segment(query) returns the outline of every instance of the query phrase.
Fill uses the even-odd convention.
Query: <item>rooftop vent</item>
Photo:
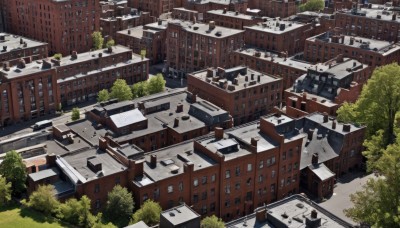
[[[94,157],[91,157],[87,159],[87,165],[91,171],[95,172],[96,173],[102,170],[102,164],[100,160],[98,158]]]

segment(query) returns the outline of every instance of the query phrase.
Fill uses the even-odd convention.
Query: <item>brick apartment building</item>
[[[207,24],[186,22],[178,20],[173,20],[168,22],[166,45],[167,43],[167,64],[169,72],[183,76],[191,72],[201,70],[207,67],[227,67],[229,64],[229,55],[235,50],[242,47],[244,42],[243,37],[245,31],[216,26],[214,22]]]
[[[276,17],[285,18],[296,14],[297,10],[296,5],[296,1],[292,0],[281,1],[279,0],[248,0],[248,7],[254,9],[259,9],[261,10],[260,15],[274,18]]]
[[[141,54],[141,50],[146,50],[146,56],[150,61],[151,64],[155,64],[163,62],[166,58],[166,42],[165,44],[166,37],[166,33],[168,21],[163,21],[159,20],[158,22],[144,25],[145,26],[138,26],[134,28],[118,31],[116,35],[116,42],[121,45],[129,47],[137,54]]]
[[[244,30],[244,26],[251,26],[263,21],[260,17],[256,17],[249,15],[244,14],[237,11],[236,12],[232,11],[228,11],[225,9],[221,10],[213,10],[207,11],[207,17],[206,15],[207,21],[214,21],[217,26]]]
[[[291,87],[297,78],[306,73],[311,64],[303,61],[297,60],[296,56],[292,56],[288,57],[285,53],[276,54],[263,50],[256,49],[248,47],[237,50],[231,55],[231,62],[234,64],[231,67],[243,64],[254,70],[267,74],[282,78],[283,80],[283,84],[282,89],[286,89]]]
[[[341,54],[345,57],[355,59],[362,63],[367,64],[372,67],[382,66],[394,62],[398,62],[400,58],[400,49],[399,45],[388,41],[384,41],[352,36],[342,35],[328,31],[328,32],[317,35],[306,39],[304,53],[304,60],[312,62],[325,62],[336,57],[337,55]]]
[[[152,17],[159,18],[162,14],[170,12],[175,8],[183,6],[182,5],[181,0],[128,0],[128,6],[131,7],[135,8],[141,11],[149,12]]]
[[[171,18],[174,19],[178,19],[186,21],[190,21],[203,22],[204,17],[202,13],[201,14],[197,11],[193,10],[191,10],[181,7],[177,7],[179,8],[174,8],[172,12],[171,13]]]
[[[127,6],[126,0],[121,2],[100,2],[102,8],[102,12],[100,20],[100,29],[104,38],[111,38],[115,39],[117,32],[123,30],[143,25],[150,23],[155,22],[155,18],[150,16],[150,13],[146,12],[139,11],[136,9]]]
[[[233,118],[235,125],[243,124],[250,121],[259,119],[259,117],[268,113],[277,105],[281,103],[282,85],[282,79],[255,71],[243,66],[225,69],[221,68],[215,69],[211,68],[190,74],[187,82],[189,91],[210,102],[228,111]]]
[[[300,12],[290,18],[290,21],[307,24],[308,23],[309,23],[313,24],[314,28],[314,33],[317,34],[323,33],[328,31],[335,27],[335,16],[334,14],[315,12],[310,11],[306,11],[304,12]]]
[[[208,16],[207,12],[211,10],[224,10],[242,13],[246,13],[248,6],[247,0],[198,0],[194,1],[188,0],[183,0],[183,4],[182,6],[187,9],[196,11],[204,16],[204,21],[208,21]]]
[[[39,0],[7,0],[9,15],[9,20],[6,20],[9,30],[8,32],[48,43],[50,55],[60,53],[65,56],[70,54],[74,51],[82,52],[89,51],[92,46],[92,41],[91,34],[95,31],[99,31],[100,6],[98,1],[67,0],[63,1],[51,0],[47,1]]]
[[[165,148],[146,155],[140,163],[140,172],[136,172],[132,190],[135,197],[136,205],[142,205],[148,198],[159,202],[163,208],[170,208],[177,205],[181,202],[191,205],[194,210],[203,216],[216,215],[227,221],[252,213],[254,208],[283,198],[299,191],[299,171],[300,157],[304,135],[294,132],[295,121],[287,117],[267,116],[261,118],[259,122],[255,122],[228,130],[224,133],[222,129],[216,129],[215,136],[209,136],[191,141],[187,141],[172,147]]]
[[[338,57],[325,63],[315,65],[310,67],[307,73],[297,79],[292,88],[285,90],[286,105],[285,110],[285,114],[291,117],[296,118],[315,112],[325,112],[332,116],[336,115],[337,109],[345,102],[355,103],[361,91],[362,87],[369,78],[372,72],[371,68],[367,65],[348,58],[344,59],[339,56]]]
[[[300,52],[304,50],[304,43],[307,38],[314,35],[314,28],[312,24],[307,24],[297,23],[289,21],[283,21],[278,18],[273,19],[265,19],[263,23],[251,26],[245,26],[245,41],[246,45],[248,45],[263,49],[269,50],[275,52],[287,52],[288,55],[292,55]]]
[[[390,11],[378,6],[380,8],[372,8],[371,4],[367,5],[371,8],[355,8],[347,10],[343,10],[336,12],[335,17],[335,26],[340,28],[343,34],[351,36],[359,36],[373,39],[391,41],[396,42],[400,41],[400,19],[397,14],[397,11]]]
[[[166,92],[129,101],[115,103],[103,106],[95,106],[93,110],[87,114],[90,119],[110,130],[107,137],[111,144],[133,144],[147,152],[155,150],[207,134],[218,126],[226,129],[232,127],[233,123],[232,118],[226,111],[182,89],[171,92]]]
[[[18,63],[19,59],[24,58],[29,58],[33,61],[47,57],[48,53],[48,47],[47,43],[44,43],[11,34],[5,33],[0,33],[0,45],[2,48],[0,51],[0,65],[2,66],[7,62],[8,66],[12,66]]]
[[[123,78],[130,84],[148,79],[148,59],[142,59],[139,55],[133,54],[130,49],[122,46],[115,46],[111,49],[103,49],[92,52],[77,54],[75,51],[73,55],[57,60],[53,59],[50,61],[45,59],[38,61],[30,62],[30,58],[20,59],[17,65],[10,68],[6,64],[0,72],[3,83],[1,84],[2,98],[3,105],[0,114],[1,125],[9,124],[38,117],[55,111],[60,103],[63,107],[96,98],[98,91],[105,89],[109,89],[117,78]]]

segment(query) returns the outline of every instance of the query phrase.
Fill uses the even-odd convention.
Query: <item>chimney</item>
[[[20,44],[23,44],[24,42],[22,38],[20,38]]]
[[[138,103],[138,109],[141,110],[145,110],[145,108],[144,101],[143,103],[142,101]]]
[[[257,147],[257,146],[259,139],[258,137],[252,137],[251,140],[251,145]]]
[[[223,14],[226,14],[227,10],[225,7],[223,10]]]
[[[393,13],[392,17],[392,21],[393,19],[395,21],[397,17],[396,13]]]
[[[100,58],[102,58],[102,53],[99,53],[98,56]]]
[[[129,34],[131,34],[131,30],[130,29],[126,32]]]
[[[78,55],[77,57],[77,51],[72,51],[72,55],[71,55],[73,59],[77,59]]]
[[[178,103],[177,105],[176,112],[178,113],[183,112],[183,104],[182,103]]]
[[[135,177],[139,177],[143,175],[143,160],[139,160],[137,161],[133,161],[134,163],[134,171]]]
[[[314,153],[312,156],[312,164],[314,165],[318,164],[318,157],[319,157],[318,153]]]
[[[205,76],[209,77],[213,77],[214,72],[212,68],[207,68],[207,75]]]
[[[311,218],[316,219],[317,217],[317,212],[315,209],[311,211]]]
[[[336,57],[336,62],[339,63],[343,62],[343,56],[344,55],[340,54]]]
[[[219,127],[215,127],[215,131],[214,129],[215,133],[214,131],[215,137],[218,141],[219,140],[223,139],[224,132],[223,128]]]
[[[349,124],[343,124],[343,132],[350,132],[351,128],[351,125]]]
[[[327,123],[328,121],[328,113],[324,112],[323,115],[323,123]]]
[[[179,119],[177,116],[174,120],[174,127],[178,127],[179,125]]]
[[[157,155],[153,154],[150,156],[151,161],[150,159],[150,164],[152,167],[156,167],[157,163]]]
[[[254,80],[254,73],[252,73],[251,76],[251,80]]]
[[[256,221],[260,223],[263,223],[266,219],[266,209],[264,208],[262,209],[261,209],[257,211],[256,212]]]
[[[9,63],[10,62],[4,62],[3,65],[3,70],[8,71],[10,70]]]
[[[21,69],[25,68],[26,64],[25,65],[25,60],[21,59],[19,59],[17,65],[17,67]]]
[[[245,79],[246,83],[248,80],[248,76],[246,74]]]
[[[108,48],[107,47],[108,53],[112,53],[112,46],[110,46]]]
[[[194,163],[192,162],[188,162],[184,163],[184,170],[185,174],[186,172],[190,172],[190,173],[194,171]]]
[[[336,129],[336,121],[334,120],[332,120],[332,129]]]
[[[49,167],[53,167],[56,166],[56,158],[57,158],[55,154],[53,153],[51,154],[47,154],[46,157],[46,163]]]
[[[192,94],[191,102],[194,103],[197,101],[197,95],[196,94]]]
[[[307,132],[308,136],[308,140],[310,140],[311,141],[313,137],[314,131],[314,129],[309,129],[308,134]]]
[[[105,138],[101,137],[99,137],[99,149],[103,150],[104,151],[106,150],[107,146],[107,140]]]
[[[213,30],[215,27],[215,21],[210,21],[209,24],[209,30]]]
[[[345,44],[344,43],[345,36],[343,35],[341,35],[341,44]]]
[[[162,25],[162,20],[159,19],[158,21],[158,25]]]
[[[7,50],[7,46],[3,46],[3,52],[6,52]]]
[[[260,82],[261,75],[258,75],[257,78],[257,82]]]
[[[239,13],[237,10],[235,13],[236,16],[240,14]]]
[[[303,101],[306,101],[307,99],[307,92],[303,92]]]
[[[353,63],[353,67],[356,67],[357,64],[355,60]]]

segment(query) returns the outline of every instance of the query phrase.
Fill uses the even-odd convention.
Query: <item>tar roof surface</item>
[[[193,33],[211,37],[218,39],[220,39],[235,35],[240,33],[244,33],[244,30],[233,29],[220,26],[215,26],[215,28],[211,30],[209,28],[209,24],[197,23],[193,24],[192,22],[177,20],[172,20],[168,22],[171,24],[175,24],[179,25],[185,30],[191,33]],[[220,32],[220,35],[216,36],[217,32]]]
[[[270,19],[270,20],[251,26],[245,26],[244,28],[251,30],[255,30],[267,33],[277,34],[281,34],[295,30],[301,28],[305,26],[305,24],[297,23],[289,21],[281,21],[274,19]],[[285,25],[285,29],[281,30],[280,27],[281,25]]]
[[[324,165],[324,163],[319,163],[321,164],[312,164],[309,166],[308,166],[313,173],[322,181],[324,181],[335,176],[335,172],[334,174],[329,168]]]
[[[225,13],[224,14],[224,10],[220,9],[216,10],[213,10],[207,11],[207,14],[211,14],[223,16],[235,18],[238,18],[248,20],[253,20],[254,17],[253,16],[240,13],[236,14],[236,12],[232,11],[225,11]]]
[[[341,10],[336,13],[342,13],[360,17],[365,17],[373,19],[377,19],[377,15],[381,16],[380,20],[384,20],[393,22],[394,23],[398,23],[400,22],[400,18],[396,16],[395,20],[393,20],[392,16],[394,12],[386,10],[384,10],[384,8],[388,8],[381,5],[372,5],[371,9],[367,8],[362,8],[354,12],[353,10]]]
[[[198,214],[185,204],[178,206],[165,211],[161,212],[161,216],[162,216],[167,219],[170,223],[176,226],[186,222],[200,217],[200,215]]]
[[[68,128],[69,127],[76,133],[86,140],[90,142],[92,146],[98,145],[99,143],[99,136],[104,136],[107,132],[104,128],[96,129],[94,123],[88,120],[84,120],[84,121],[73,122],[70,124],[68,124]]]
[[[58,176],[59,172],[58,169],[54,168],[50,168],[52,169],[47,169],[34,173],[29,174],[29,176],[34,182],[48,178],[54,176]]]
[[[226,161],[238,158],[252,154],[252,152],[245,148],[241,148],[239,142],[237,142],[235,138],[230,138],[229,135],[228,135],[224,133],[224,138],[220,139],[219,140],[214,137],[208,137],[203,139],[199,139],[198,141],[199,143],[210,151],[214,153],[218,153],[219,154],[224,155],[225,161]],[[237,150],[225,153],[219,151],[219,146],[221,143],[225,144],[227,139],[233,140],[236,142],[237,146]]]
[[[5,40],[0,42],[0,45],[3,46],[7,46],[7,50],[5,51],[2,49],[1,48],[0,55],[1,55],[5,53],[8,53],[13,51],[26,49],[29,48],[38,47],[46,45],[47,43],[37,41],[23,37],[6,33],[1,33],[0,31],[0,36],[4,36],[5,38]],[[27,42],[27,46],[25,47],[24,48],[24,44],[20,44],[20,40],[22,37],[23,42]]]

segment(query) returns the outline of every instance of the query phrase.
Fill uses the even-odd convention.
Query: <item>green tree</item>
[[[108,91],[109,90],[104,89],[100,91],[99,91],[97,100],[98,102],[102,102],[106,101],[110,99],[110,95]]]
[[[374,179],[370,179],[361,191],[352,194],[350,198],[354,205],[353,207],[345,210],[345,214],[357,222],[364,222],[374,227],[400,227],[400,190],[400,168],[400,135],[397,135],[397,142],[388,146],[383,152],[382,156],[376,161],[375,170],[385,177]]]
[[[58,59],[56,60],[61,60],[62,56],[62,54],[61,53],[57,53],[55,54],[54,54],[53,58]]]
[[[152,77],[148,80],[148,83],[147,88],[148,94],[152,94],[164,91],[165,86],[166,82],[161,74],[157,74],[156,76]]]
[[[140,209],[135,212],[132,217],[132,224],[142,221],[148,225],[148,226],[152,226],[158,224],[160,220],[160,214],[162,210],[161,206],[158,203],[151,200],[146,200]]]
[[[147,88],[148,82],[146,81],[141,81],[143,82],[138,82],[133,85],[132,88],[133,98],[137,98],[142,97],[148,95],[148,91]]]
[[[337,120],[341,122],[349,123],[353,123],[357,121],[358,112],[355,110],[355,104],[344,102],[342,106],[337,110]]]
[[[111,39],[107,41],[106,46],[108,48],[114,46],[115,46],[115,41],[112,39]]]
[[[72,121],[79,120],[80,118],[80,112],[79,108],[76,108],[76,107],[72,109],[71,119]]]
[[[57,210],[59,206],[59,202],[56,198],[54,194],[55,192],[54,186],[48,185],[40,185],[37,190],[31,194],[29,198],[29,202],[26,203],[26,205],[38,211],[40,211],[47,215],[57,212]]]
[[[224,228],[225,226],[224,222],[219,218],[214,215],[211,216],[207,217],[205,217],[201,222],[201,228]]]
[[[4,158],[4,159],[0,165],[0,175],[6,178],[7,182],[10,182],[12,187],[12,192],[14,195],[18,195],[22,193],[26,188],[25,183],[27,177],[26,168],[25,164],[24,164],[21,156],[16,151],[12,150],[12,151],[7,152],[5,157]]]
[[[82,208],[81,204],[77,199],[73,198],[68,200],[67,201],[59,206],[59,211],[58,209],[57,217],[69,223],[73,224],[78,225],[80,214],[82,210]]]
[[[132,195],[127,189],[120,186],[121,185],[116,185],[111,192],[108,193],[108,198],[105,210],[105,214],[106,218],[114,224],[118,226],[124,226],[128,225],[131,216],[134,208],[134,203]]]
[[[132,100],[131,99],[133,98],[133,95],[130,87],[129,87],[124,79],[117,79],[114,83],[111,89],[110,97],[118,99],[118,101]]]
[[[363,146],[367,148],[365,149],[367,150],[363,151],[363,155],[367,158],[367,167],[368,171],[372,171],[376,169],[377,162],[380,158],[384,152],[385,149],[384,149],[386,145],[384,143],[384,132],[383,130],[379,130],[379,131],[369,139],[366,139],[363,144]]]
[[[8,203],[11,199],[11,183],[7,182],[6,178],[1,176],[0,177],[0,207],[7,205]]]
[[[96,50],[101,49],[103,48],[104,38],[103,38],[101,33],[102,32],[96,31],[92,33],[93,45]]]
[[[319,11],[324,9],[325,5],[324,1],[322,0],[309,0],[305,3],[300,5],[299,8],[301,12],[308,11]]]

